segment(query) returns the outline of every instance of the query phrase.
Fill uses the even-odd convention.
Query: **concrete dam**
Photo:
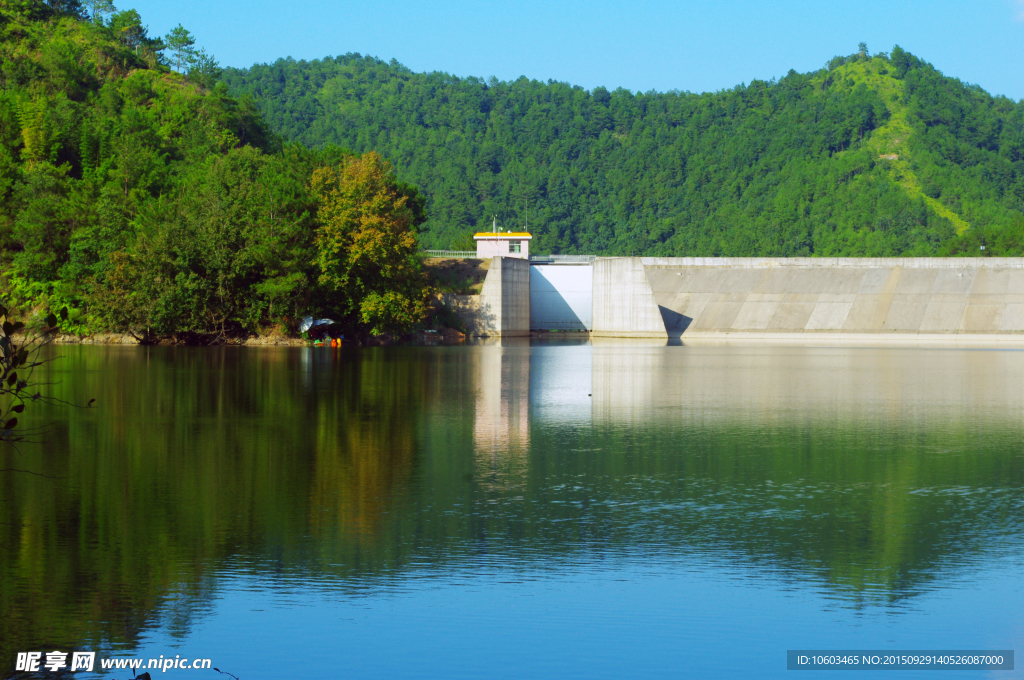
[[[1024,258],[631,258],[601,258],[586,264],[531,263],[523,259],[494,258],[480,296],[447,296],[474,335],[513,336],[548,330],[587,330],[594,336],[699,339],[737,339],[891,341],[1024,342]]]

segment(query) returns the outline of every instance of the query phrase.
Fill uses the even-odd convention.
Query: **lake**
[[[214,348],[61,346],[47,350],[53,360],[39,376],[55,395],[75,405],[96,398],[95,408],[33,406],[28,424],[46,426],[37,443],[2,452],[2,466],[41,474],[0,472],[0,648],[8,677],[20,651],[95,651],[98,669],[69,676],[131,678],[131,670],[97,672],[102,658],[204,658],[237,678],[787,678],[787,650],[1024,650],[1024,351],[683,345],[594,339],[593,343],[514,340],[472,346],[367,348]],[[211,671],[171,669],[165,677],[228,677]],[[1017,672],[963,671],[955,677],[1021,677]],[[941,671],[916,671],[912,677],[949,677]]]

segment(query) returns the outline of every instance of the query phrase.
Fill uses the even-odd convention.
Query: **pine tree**
[[[180,24],[166,36],[166,46],[175,53],[175,66],[177,71],[182,72],[182,65],[187,65],[194,52],[195,39],[189,31]]]

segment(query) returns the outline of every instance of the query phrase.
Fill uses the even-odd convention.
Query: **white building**
[[[474,235],[476,243],[477,254],[478,258],[488,258],[496,256],[529,259],[529,243],[532,238],[531,234],[527,232],[481,232]]]

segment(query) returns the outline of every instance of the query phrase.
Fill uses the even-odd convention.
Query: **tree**
[[[90,10],[91,18],[93,22],[99,25],[104,25],[104,17],[116,13],[116,8],[111,0],[87,0]]]
[[[407,196],[402,194],[390,163],[374,151],[345,160],[341,165],[318,168],[313,172],[310,187],[318,202],[316,244],[319,281],[338,312],[347,317],[355,317],[376,335],[407,330],[426,317],[429,292],[421,273],[414,224],[415,217]]]
[[[138,53],[139,48],[148,41],[148,29],[142,25],[141,17],[136,10],[132,9],[115,13],[111,18],[109,26],[117,40]]]
[[[184,178],[189,190],[184,196],[136,223],[137,236],[120,251],[111,253],[101,279],[92,289],[89,304],[105,326],[130,333],[145,344],[170,335],[206,342],[243,334],[283,322],[285,317],[298,318],[306,311],[311,284],[315,279],[313,239],[312,200],[305,187],[311,171],[303,155],[267,155],[251,147],[242,147],[197,165]]]
[[[201,49],[192,53],[188,59],[188,68],[187,75],[190,80],[211,89],[216,82],[221,72],[218,62],[212,56],[207,53],[205,49]]]
[[[151,68],[155,68],[156,64],[164,62],[161,52],[167,47],[160,37],[152,38],[148,36],[148,27],[144,26],[140,16],[135,9],[115,13],[111,18],[108,25],[115,38],[122,44],[131,49],[148,62]]]
[[[194,53],[195,40],[191,33],[180,24],[166,36],[166,44],[168,48],[174,52],[175,58],[176,70],[182,72],[182,66],[188,64],[190,59]]]

